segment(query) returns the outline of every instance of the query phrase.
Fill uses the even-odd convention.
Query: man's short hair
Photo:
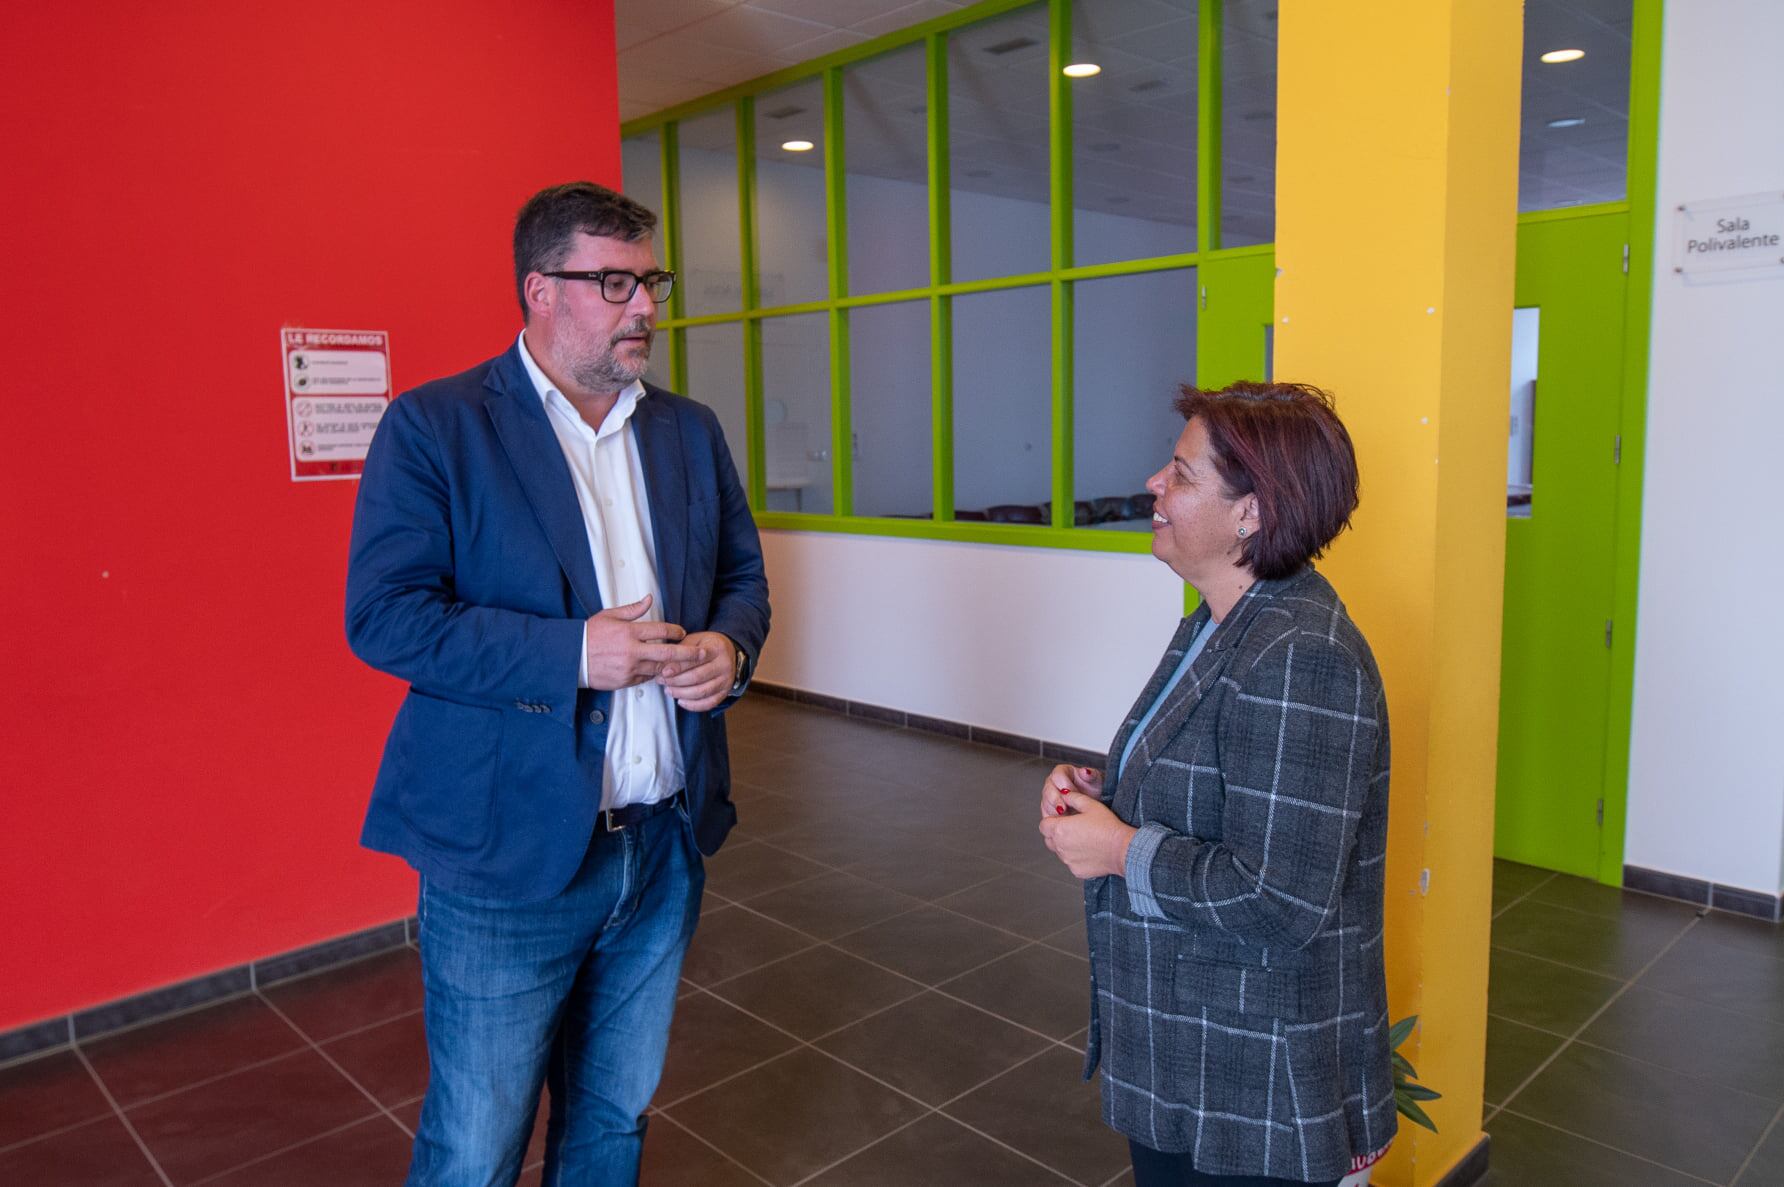
[[[524,318],[527,313],[525,278],[531,273],[559,270],[573,248],[576,233],[635,242],[651,237],[658,220],[655,214],[639,203],[614,190],[589,181],[578,181],[547,188],[532,196],[519,211],[515,222],[513,245],[516,286]]]

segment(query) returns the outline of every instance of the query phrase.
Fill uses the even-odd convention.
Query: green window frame
[[[717,324],[742,324],[748,499],[760,527],[1139,554],[1150,550],[1150,534],[1074,527],[1073,282],[1194,267],[1204,316],[1197,329],[1197,383],[1214,386],[1245,375],[1250,336],[1237,331],[1269,322],[1274,244],[1220,247],[1222,0],[1200,0],[1198,7],[1198,82],[1193,117],[1197,125],[1195,251],[1085,266],[1073,264],[1071,81],[1062,72],[1071,59],[1072,5],[1095,0],[1039,0],[1047,9],[1049,93],[1049,267],[1043,271],[964,282],[952,280],[947,47],[950,33],[1036,4],[1038,0],[984,0],[969,7],[621,125],[621,136],[659,134],[664,266],[682,268],[679,123],[729,106],[734,111],[740,242],[741,304],[736,311],[688,317],[678,288],[658,326],[666,335],[671,386],[688,394],[686,329]],[[954,503],[952,298],[958,295],[1045,285],[1050,294],[1051,418],[1051,523],[1045,526],[956,521]],[[915,44],[926,51],[929,283],[921,287],[865,294],[850,293],[842,88],[844,68]],[[883,518],[854,515],[848,313],[861,306],[926,301],[930,312],[932,519]],[[756,264],[756,97],[814,77],[822,82],[827,294],[822,300],[763,307]],[[769,511],[767,506],[761,324],[766,318],[814,313],[827,315],[830,353],[830,460],[834,510],[828,513]],[[1630,207],[1628,201],[1519,215],[1521,221],[1585,216]],[[1631,186],[1635,186],[1655,152],[1631,121]],[[1639,68],[1632,79],[1638,105],[1650,81]],[[1657,6],[1654,0],[1637,0],[1638,12]]]

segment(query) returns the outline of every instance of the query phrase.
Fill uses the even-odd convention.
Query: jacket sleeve
[[[346,592],[346,634],[352,652],[371,666],[436,693],[498,708],[520,703],[547,706],[553,718],[573,724],[584,622],[467,604],[455,595],[450,491],[438,443],[414,400],[401,397],[390,406],[373,439],[362,475],[354,514]]]
[[[712,416],[710,425],[720,503],[714,591],[708,627],[727,636],[745,653],[745,681],[753,674],[768,633],[771,613],[760,537],[748,506],[748,501],[716,416]]]
[[[1133,840],[1128,853],[1129,893],[1138,911],[1221,931],[1252,945],[1299,948],[1312,941],[1336,906],[1384,731],[1385,704],[1375,677],[1345,647],[1315,635],[1292,633],[1272,643],[1249,671],[1233,674],[1239,685],[1223,709],[1218,731],[1218,761],[1225,794],[1221,840],[1203,841],[1148,823]]]

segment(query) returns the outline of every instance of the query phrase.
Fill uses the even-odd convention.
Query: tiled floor
[[[731,716],[741,827],[710,867],[706,913],[687,962],[671,1050],[647,1143],[645,1181],[656,1186],[1126,1183],[1125,1146],[1098,1123],[1094,1089],[1079,1080],[1088,987],[1078,889],[1034,835],[1034,800],[1045,762],[753,697]],[[1784,936],[1776,929],[1502,862],[1497,873],[1487,1081],[1494,1187],[1629,1187],[1706,1184],[1784,1185]],[[0,1184],[235,1184],[349,1187],[400,1183],[426,1080],[417,954],[406,948],[0,1070]],[[538,1182],[538,1132],[523,1182]]]

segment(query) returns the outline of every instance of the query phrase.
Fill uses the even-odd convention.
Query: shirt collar
[[[598,431],[590,428],[573,405],[550,380],[538,365],[528,349],[523,328],[518,338],[520,357],[536,392],[548,411],[555,411],[578,430],[597,440],[619,431],[625,427],[645,391],[643,383],[637,379],[619,391],[616,401]]]

